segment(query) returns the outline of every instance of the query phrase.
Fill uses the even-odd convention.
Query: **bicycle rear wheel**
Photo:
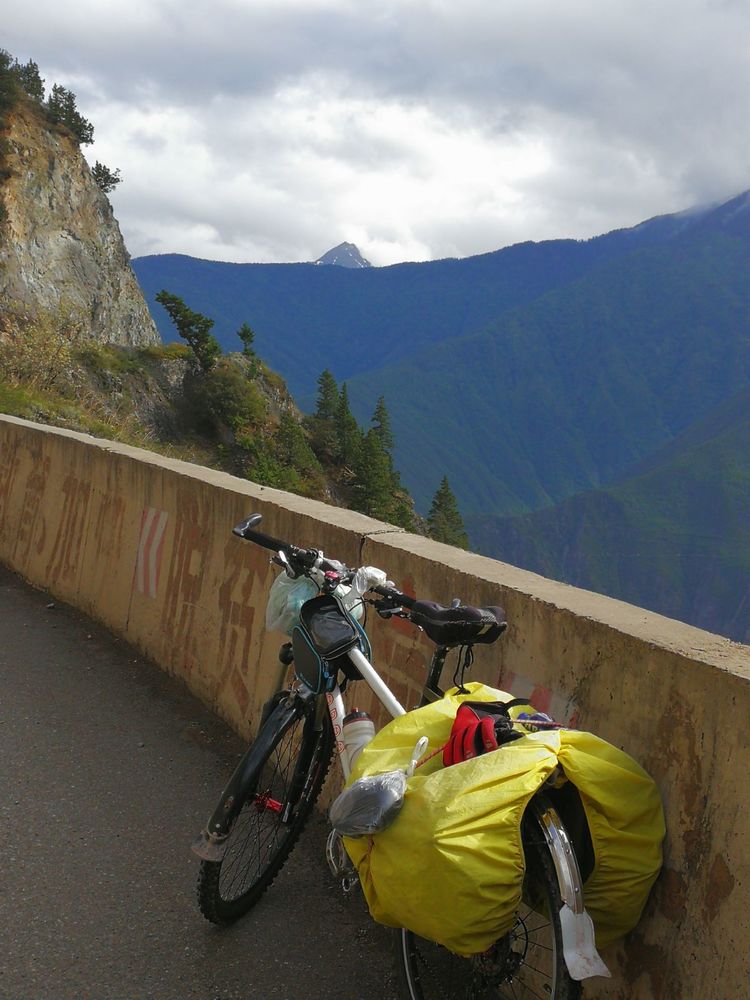
[[[257,902],[281,869],[304,827],[324,782],[332,756],[334,740],[327,711],[316,725],[315,712],[294,716],[275,736],[264,759],[259,764],[245,800],[229,834],[226,852],[220,861],[202,861],[197,886],[198,903],[203,916],[213,923],[228,924],[241,917]]]
[[[575,1000],[580,997],[580,985],[569,977],[563,956],[562,935],[559,915],[562,903],[554,865],[538,820],[530,812],[524,819],[522,831],[526,865],[522,900],[513,929],[484,954],[463,958],[406,930],[398,931],[398,963],[407,1000]]]

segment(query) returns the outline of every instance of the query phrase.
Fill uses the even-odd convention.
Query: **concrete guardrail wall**
[[[137,449],[0,416],[0,560],[34,584],[100,620],[178,678],[242,734],[251,736],[263,701],[279,685],[278,636],[263,633],[266,593],[274,575],[266,552],[232,537],[230,527],[253,510],[264,514],[263,530],[302,545],[314,545],[352,565],[375,564],[409,592],[446,603],[455,596],[476,605],[501,603],[507,610],[509,632],[494,647],[477,649],[473,677],[532,700],[557,718],[594,731],[631,754],[655,777],[663,796],[668,826],[664,867],[638,928],[604,955],[615,978],[586,985],[585,997],[619,1000],[715,1000],[748,996],[750,978],[750,807],[745,798],[750,760],[750,648],[635,607],[560,584],[504,564],[423,539],[356,514]],[[429,644],[409,624],[374,622],[374,655],[403,703],[414,705],[429,656]],[[359,707],[374,709],[367,690]]]

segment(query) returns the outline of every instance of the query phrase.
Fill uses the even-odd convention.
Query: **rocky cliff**
[[[78,318],[86,334],[100,341],[128,345],[145,345],[161,342],[129,263],[129,258],[108,199],[97,185],[75,139],[67,130],[51,125],[29,101],[22,101],[7,113],[4,123],[5,175],[0,190],[6,217],[0,229],[0,298],[10,305],[28,311],[62,312]]]

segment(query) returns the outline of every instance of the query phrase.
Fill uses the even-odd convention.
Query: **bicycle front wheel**
[[[197,890],[199,907],[206,919],[217,924],[231,923],[246,913],[256,903],[278,874],[302,831],[323,785],[332,756],[334,742],[330,720],[326,711],[317,723],[314,712],[295,717],[275,736],[250,785],[248,793],[229,834],[226,851],[221,861],[201,861]]]
[[[513,929],[484,954],[463,958],[406,930],[398,931],[398,961],[405,995],[409,1000],[552,1000],[579,1000],[581,986],[570,978],[564,961],[560,920],[561,898],[553,861],[537,818],[529,812],[524,820],[522,831],[526,865],[522,899]]]

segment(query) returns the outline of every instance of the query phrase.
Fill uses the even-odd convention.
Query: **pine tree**
[[[346,467],[354,469],[358,460],[363,441],[363,435],[350,409],[346,384],[344,383],[341,388],[335,419],[338,443],[338,460]]]
[[[315,416],[322,420],[335,420],[337,415],[340,400],[340,396],[337,384],[331,372],[326,368],[318,378],[318,391],[317,406]]]
[[[305,424],[310,434],[310,442],[314,452],[319,459],[328,465],[332,465],[337,460],[338,448],[338,434],[335,422],[339,403],[339,390],[334,378],[330,371],[326,369],[318,378],[318,394],[316,412],[305,419]]]
[[[45,90],[44,87],[44,80],[40,77],[38,65],[34,61],[30,60],[25,64],[15,63],[15,69],[19,82],[26,93],[33,99],[41,103],[44,99]]]
[[[251,358],[255,358],[255,352],[252,346],[255,338],[254,332],[247,322],[244,322],[237,332],[237,335],[243,345],[242,352],[245,357]]]
[[[447,477],[444,476],[434,497],[427,519],[428,536],[434,539],[464,549],[468,549],[468,540],[455,497],[451,490]]]
[[[391,521],[393,513],[393,479],[390,458],[384,449],[376,431],[373,427],[363,438],[354,467],[355,479],[353,486],[353,505],[356,510],[382,520]]]
[[[213,368],[221,354],[221,347],[210,332],[214,321],[190,309],[181,298],[163,290],[156,295],[156,301],[164,307],[176,327],[179,334],[189,345],[193,353],[198,369],[205,374]]]
[[[76,105],[76,98],[73,92],[60,85],[55,84],[45,106],[49,117],[54,123],[64,124],[75,136],[80,144],[89,144],[93,142],[93,125],[78,112]]]
[[[401,483],[399,473],[394,469],[391,456],[384,446],[378,427],[372,427],[364,437],[355,469],[355,478],[352,491],[352,501],[354,508],[373,517],[398,525],[408,530],[414,530],[415,524],[413,499]]]
[[[15,68],[13,57],[5,49],[0,49],[0,114],[15,104],[18,98],[18,75]]]
[[[114,172],[97,160],[92,170],[92,177],[99,188],[106,194],[110,193],[122,180],[119,169],[115,169]]]
[[[255,336],[254,332],[247,322],[244,322],[237,332],[237,336],[243,345],[242,352],[243,356],[248,359],[249,363],[248,376],[251,378],[256,378],[260,371],[260,367],[259,360],[252,346],[254,342]]]
[[[378,400],[371,421],[374,431],[378,437],[385,452],[390,456],[394,446],[394,437],[391,428],[389,415],[387,411],[385,401],[382,395]]]

